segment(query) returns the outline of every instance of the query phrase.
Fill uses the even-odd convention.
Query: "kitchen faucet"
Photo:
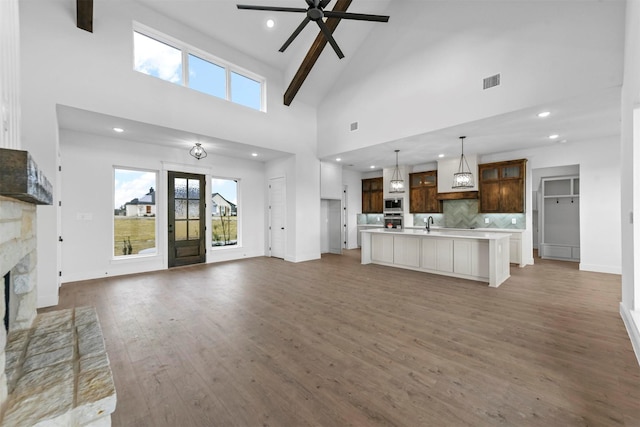
[[[427,232],[430,232],[430,223],[433,224],[434,222],[432,215],[427,218],[426,224],[426,228]]]

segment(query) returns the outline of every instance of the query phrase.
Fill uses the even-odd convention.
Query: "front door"
[[[206,258],[205,241],[205,233],[206,229],[205,220],[205,176],[201,175],[169,171],[168,176],[168,266],[173,267],[205,262]]]

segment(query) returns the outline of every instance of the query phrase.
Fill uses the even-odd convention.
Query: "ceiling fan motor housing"
[[[324,14],[322,10],[318,8],[311,8],[307,11],[307,15],[309,19],[313,21],[317,21],[323,18]]]

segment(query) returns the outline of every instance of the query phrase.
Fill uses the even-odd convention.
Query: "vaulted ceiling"
[[[333,161],[338,156],[354,170],[365,171],[370,165],[389,166],[393,163],[392,149],[401,149],[401,158],[410,159],[412,164],[431,161],[439,154],[452,148],[442,146],[442,140],[451,141],[464,134],[486,139],[482,145],[485,154],[515,150],[536,144],[549,144],[546,135],[558,132],[571,135],[570,140],[606,137],[619,134],[619,89],[614,86],[604,90],[598,90],[588,96],[554,100],[540,107],[558,113],[545,120],[531,120],[539,112],[536,108],[511,112],[427,134],[416,135],[349,152],[335,153],[322,160]],[[237,3],[267,6],[306,7],[306,0],[136,0],[159,13],[165,15],[253,57],[283,73],[285,86],[291,81],[319,32],[317,26],[308,25],[284,53],[278,50],[300,23],[303,15],[296,13],[237,10]],[[396,35],[400,41],[408,32],[419,35],[423,31],[393,12],[398,2],[426,6],[432,5],[435,14],[441,1],[409,0],[372,0],[353,0],[348,12],[390,15],[389,23],[378,23],[342,20],[333,35],[345,55],[345,59],[339,59],[328,44],[296,95],[296,100],[312,105],[319,105],[341,77],[360,48],[377,32],[384,32],[386,37]],[[462,30],[453,21],[446,33],[430,34],[439,38],[459,37]],[[465,37],[492,31],[480,22],[476,28],[464,28]],[[479,0],[447,0],[454,3],[461,16],[465,16],[465,4]],[[268,19],[276,21],[273,29],[265,26]],[[544,7],[553,7],[554,2],[546,1]],[[386,46],[394,46],[393,41],[387,41]],[[150,128],[145,131],[151,135],[155,132]],[[332,0],[327,9],[336,5]],[[499,4],[501,0],[486,0]],[[597,0],[579,0],[587,3]]]

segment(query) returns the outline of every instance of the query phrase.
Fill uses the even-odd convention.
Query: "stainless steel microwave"
[[[403,210],[403,199],[401,198],[390,198],[384,200],[384,212],[402,212]]]

